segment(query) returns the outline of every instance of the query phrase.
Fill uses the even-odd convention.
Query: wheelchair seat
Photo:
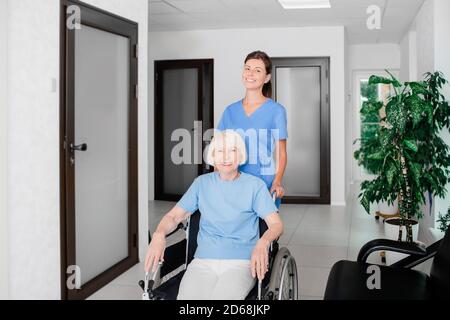
[[[187,226],[180,225],[174,232],[167,236],[168,238],[182,228],[186,231],[186,239],[167,247],[165,253],[165,260],[160,269],[159,278],[170,277],[153,289],[149,288],[149,295],[152,300],[176,300],[179,291],[179,287],[187,267],[194,258],[195,252],[197,248],[197,237],[201,214],[198,210],[195,214],[191,215]],[[297,270],[295,260],[286,248],[279,249],[278,243],[274,241],[269,252],[269,271],[262,282],[262,295],[267,299],[274,299],[277,295],[284,298],[289,297],[293,300],[297,299],[298,293],[298,281]],[[246,297],[246,300],[258,300],[258,281]],[[264,220],[259,219],[259,231],[261,236],[265,233],[268,228]],[[140,281],[141,288],[145,290],[145,281]],[[171,275],[175,270],[178,270],[175,275]],[[279,289],[283,290],[280,294]],[[181,268],[184,264],[184,268],[180,269]]]
[[[165,282],[160,286],[153,290],[153,294],[159,298],[157,299],[166,300],[176,300],[178,295],[180,284],[185,272],[185,270],[179,273]]]
[[[328,280],[324,300],[412,300],[445,299],[450,298],[450,228],[443,239],[426,248],[413,244],[383,239],[371,241],[362,248],[357,262],[347,261],[339,261],[332,268]],[[410,256],[390,266],[380,266],[380,288],[370,290],[367,285],[367,281],[370,275],[367,270],[370,265],[365,260],[370,253],[379,250],[385,250],[405,253],[409,251]],[[434,257],[431,269],[430,275],[411,269],[416,266]]]
[[[329,276],[325,297],[326,300],[390,300],[395,299],[416,300],[428,299],[430,295],[428,284],[428,276],[421,272],[414,270],[394,268],[384,266],[380,266],[381,286],[380,290],[374,289],[370,290],[367,285],[367,280],[370,275],[367,271],[370,264],[347,261],[339,261],[333,267]]]

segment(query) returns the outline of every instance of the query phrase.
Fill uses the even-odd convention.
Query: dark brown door
[[[130,268],[138,262],[137,232],[138,226],[137,141],[137,54],[138,25],[133,22],[76,1],[62,0],[61,5],[61,184],[61,211],[62,295],[64,299],[84,299]],[[75,26],[73,17],[79,14],[80,26]]]
[[[196,177],[213,170],[203,162],[203,151],[209,139],[208,132],[214,126],[213,111],[213,60],[178,60],[174,61],[155,61],[155,68],[155,200],[178,201],[187,190]]]
[[[275,99],[285,107],[287,112],[289,137],[287,145],[288,157],[288,163],[283,182],[287,193],[282,203],[315,204],[330,204],[330,125],[329,92],[329,58],[273,58],[273,75]]]

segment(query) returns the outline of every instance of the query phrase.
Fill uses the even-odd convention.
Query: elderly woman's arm
[[[259,280],[263,279],[265,274],[268,270],[269,261],[268,258],[268,249],[271,243],[278,239],[282,235],[283,231],[283,224],[278,213],[275,212],[266,217],[265,221],[268,227],[268,230],[264,234],[258,241],[252,254],[251,261],[251,272],[253,277],[257,276]]]
[[[166,246],[166,236],[176,229],[178,225],[189,217],[191,213],[186,211],[182,207],[176,206],[168,212],[162,219],[153,235],[152,240],[149,246],[145,262],[145,269],[148,273],[152,268],[152,272],[155,272],[160,261],[164,261],[164,253]]]

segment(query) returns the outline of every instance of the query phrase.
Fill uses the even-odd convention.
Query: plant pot
[[[399,232],[399,225],[400,219],[398,218],[390,218],[385,220],[385,235],[387,239],[398,240]],[[408,221],[412,223],[413,235],[413,241],[417,241],[418,235],[419,225],[418,221],[411,219]],[[402,241],[406,241],[406,236],[407,232],[405,226],[403,226],[402,229]]]
[[[397,241],[399,236],[399,224],[400,218],[390,218],[386,220],[384,226],[386,238],[392,240]],[[386,262],[388,266],[408,256],[407,254],[398,253],[394,252],[386,252]],[[413,219],[409,220],[412,224],[413,237],[413,241],[417,241],[418,237],[419,226],[419,222]],[[406,241],[407,231],[405,225],[402,228],[402,241]]]

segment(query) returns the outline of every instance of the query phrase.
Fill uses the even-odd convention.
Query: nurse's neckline
[[[247,113],[244,106],[244,102],[245,98],[244,97],[241,101],[241,106],[245,116],[249,118],[253,116],[256,112],[269,102],[272,99],[270,98],[266,98],[266,100],[257,108],[250,114],[247,114]]]

